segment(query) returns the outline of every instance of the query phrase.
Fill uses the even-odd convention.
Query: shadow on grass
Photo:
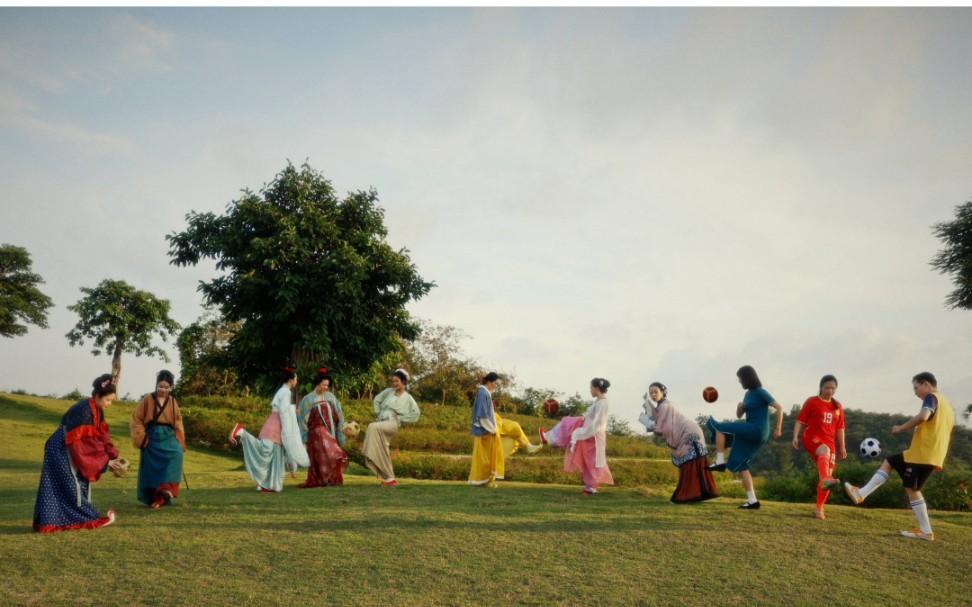
[[[63,415],[67,408],[63,412],[52,411],[39,407],[33,404],[21,402],[7,397],[0,396],[0,419],[7,420],[42,424],[51,427],[51,434],[57,429]]]

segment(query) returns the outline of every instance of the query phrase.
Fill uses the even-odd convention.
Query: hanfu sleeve
[[[420,417],[420,410],[413,397],[409,394],[405,393],[406,398],[400,398],[396,412],[400,423],[414,423],[418,421]]]
[[[574,430],[571,436],[571,444],[594,437],[600,430],[605,430],[607,423],[607,401],[602,399],[596,402],[589,413],[586,417],[582,426]]]
[[[184,425],[181,409],[176,399],[172,397],[172,403],[174,419],[173,425],[177,440],[181,443],[184,453],[186,450],[186,445]]]
[[[100,479],[101,474],[106,470],[109,461],[118,457],[119,453],[113,444],[109,433],[88,433],[67,444],[73,465],[85,479],[94,482]]]
[[[130,423],[130,429],[132,445],[136,449],[142,449],[146,447],[148,442],[145,425],[150,415],[154,403],[151,395],[147,395],[133,411]]]

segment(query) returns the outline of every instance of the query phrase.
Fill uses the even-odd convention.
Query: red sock
[[[830,490],[824,490],[818,487],[817,491],[817,495],[816,506],[818,510],[823,508],[823,507],[830,495]]]
[[[818,483],[818,489],[824,480],[830,478],[831,471],[830,468],[830,457],[828,453],[817,457],[817,465],[820,478],[820,483]]]

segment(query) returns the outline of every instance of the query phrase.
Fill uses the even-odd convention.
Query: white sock
[[[932,530],[928,514],[926,502],[923,499],[910,502],[910,504],[916,516],[920,528],[923,533],[930,535],[932,534]]]
[[[867,484],[860,488],[860,494],[862,498],[865,498],[872,493],[889,479],[889,477],[883,470],[878,469],[874,474]]]
[[[719,450],[716,454],[716,465],[720,465],[725,463],[725,453],[720,451]]]
[[[752,490],[746,492],[748,501],[750,504],[754,503],[758,501],[756,497],[755,492]]]

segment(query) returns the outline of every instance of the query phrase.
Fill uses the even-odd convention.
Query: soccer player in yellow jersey
[[[859,488],[848,483],[844,484],[845,491],[855,505],[861,504],[869,495],[888,479],[892,467],[901,477],[909,501],[918,521],[918,528],[900,533],[905,537],[930,541],[934,539],[926,505],[921,489],[933,471],[941,469],[946,455],[954,422],[954,412],[948,400],[938,390],[936,377],[928,372],[922,372],[913,377],[914,394],[922,401],[921,409],[915,416],[903,424],[893,426],[891,432],[894,436],[915,429],[910,448],[902,453],[888,457],[867,484]]]

